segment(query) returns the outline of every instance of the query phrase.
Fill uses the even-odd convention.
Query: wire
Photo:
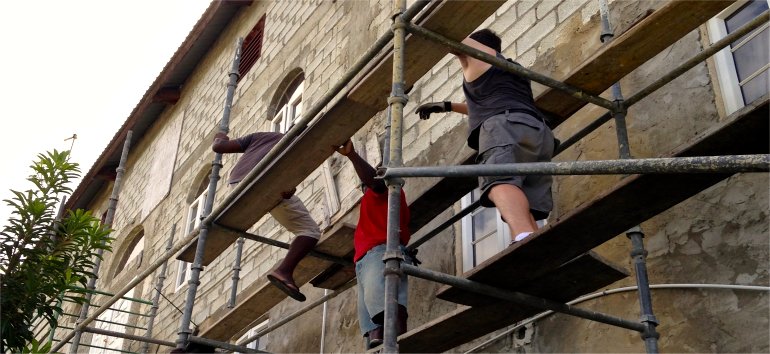
[[[652,284],[649,289],[717,289],[738,290],[761,291],[766,291],[770,292],[770,287],[766,286],[734,285],[728,284]],[[520,328],[526,325],[551,315],[555,311],[545,311],[528,319],[518,322],[514,326],[490,339],[466,351],[465,354],[471,353],[492,343]],[[596,293],[583,296],[566,303],[569,305],[573,305],[597,298],[612,294],[637,290],[639,286],[631,286],[607,290]]]
[[[178,307],[169,299],[159,290],[157,288],[153,289],[155,290],[167,301],[180,313],[183,314],[183,311]],[[198,326],[191,318],[190,321],[197,329],[198,327]]]

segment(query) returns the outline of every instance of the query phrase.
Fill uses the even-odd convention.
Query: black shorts
[[[479,128],[479,154],[477,160],[477,164],[497,164],[531,162],[550,162],[554,151],[554,140],[553,133],[541,119],[525,113],[509,112],[491,117],[484,121]],[[482,193],[481,198],[481,205],[487,207],[495,206],[487,196],[493,186],[500,184],[508,184],[515,185],[523,191],[529,201],[531,213],[536,220],[546,219],[553,207],[553,203],[551,194],[552,176],[548,175],[529,175],[525,176],[479,176],[479,187]]]

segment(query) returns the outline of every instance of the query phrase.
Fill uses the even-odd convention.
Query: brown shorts
[[[542,120],[525,113],[510,112],[490,117],[479,126],[479,154],[477,158],[477,164],[497,164],[531,162],[550,162],[553,154],[554,146],[554,139],[552,131],[545,124]],[[479,176],[479,187],[482,192],[481,199],[481,205],[487,207],[495,206],[488,197],[491,187],[500,184],[510,184],[518,187],[525,193],[530,205],[530,210],[536,220],[546,219],[553,207],[553,203],[551,194],[552,176],[548,175],[529,175],[525,176]]]

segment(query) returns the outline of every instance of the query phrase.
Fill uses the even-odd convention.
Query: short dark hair
[[[480,43],[493,49],[498,52],[501,52],[501,38],[493,31],[489,29],[483,29],[470,34],[469,38],[473,39]]]

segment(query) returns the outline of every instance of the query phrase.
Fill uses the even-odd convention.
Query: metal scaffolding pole
[[[213,223],[212,228],[224,231],[251,240],[262,243],[281,248],[288,249],[290,244],[266,237],[249,233],[225,226],[220,224]],[[341,257],[331,255],[313,250],[307,254],[310,256],[347,266],[351,266],[354,264],[351,260]]]
[[[184,310],[180,322],[180,327],[178,333],[177,348],[182,349],[186,346],[192,333],[190,326],[198,286],[200,283],[200,273],[203,269],[202,265],[208,231],[211,224],[207,217],[199,224],[200,230],[194,260],[191,266],[190,278],[188,281],[188,287]],[[229,132],[229,122],[232,103],[234,94],[238,79],[240,77],[239,68],[243,39],[239,38],[236,48],[235,54],[229,74],[229,81],[227,85],[226,95],[222,119],[219,126],[219,132],[226,134]],[[216,184],[220,178],[219,172],[223,165],[221,153],[216,153],[213,161],[212,166],[206,199],[202,214],[202,218],[208,216],[211,212],[216,194]]]
[[[284,317],[280,320],[271,324],[252,336],[238,342],[239,345],[244,345],[264,336],[277,329],[296,318],[304,314],[320,305],[325,303],[341,294],[346,290],[357,284],[357,280],[353,279],[334,291],[333,293],[325,295],[295,312]]]
[[[770,19],[770,12],[766,11],[761,14],[738,29],[713,44],[709,47],[685,62],[675,69],[660,78],[653,83],[633,95],[625,101],[625,105],[629,107],[638,102],[650,94],[681,75],[706,59],[710,57],[753,30],[767,23]]]
[[[770,155],[766,154],[748,155],[708,156],[667,158],[631,159],[555,162],[525,163],[489,165],[464,165],[417,167],[390,167],[382,173],[381,178],[406,177],[465,177],[488,176],[529,175],[601,175],[624,174],[665,174],[763,172],[770,172]]]
[[[630,239],[632,248],[631,254],[638,291],[639,304],[641,313],[641,322],[645,329],[641,332],[641,336],[644,341],[647,353],[659,353],[658,340],[660,336],[656,329],[658,322],[654,315],[652,307],[652,300],[646,264],[646,252],[643,241],[644,234],[641,227],[637,225],[626,232],[626,236]],[[627,111],[622,94],[621,84],[617,81],[612,87],[613,97],[617,107],[612,113],[615,123],[620,159],[633,159],[630,149],[626,119]],[[599,6],[602,25],[602,33],[599,40],[606,45],[613,41],[614,34],[610,24],[610,15],[607,0],[599,0]]]
[[[245,242],[244,237],[239,237],[236,242],[236,252],[235,259],[233,263],[232,272],[232,280],[230,297],[227,304],[227,308],[233,309],[235,305],[237,295],[238,283],[240,279],[239,275],[241,268],[241,261],[243,249],[243,246]]]
[[[142,342],[146,344],[154,344],[166,346],[170,347],[174,347],[175,343],[170,341],[166,341],[153,338],[146,336],[140,336],[128,334],[121,332],[112,331],[91,327],[86,327],[82,330],[85,332],[126,339]]]
[[[423,244],[431,239],[450,226],[475,210],[480,206],[480,199],[472,203],[453,216],[424,235],[424,236],[408,245],[407,249],[412,250],[416,249]]]
[[[154,326],[154,321],[157,315],[157,310],[158,312],[160,298],[166,277],[167,266],[167,262],[164,262],[163,266],[162,266],[154,289],[155,291],[153,298],[151,309],[146,331],[145,338],[151,338]],[[168,240],[165,252],[168,253],[172,247],[177,225],[175,223],[172,227],[171,234]],[[145,341],[141,351],[143,353],[149,353],[149,342]]]
[[[385,280],[385,294],[383,333],[383,353],[398,353],[397,336],[398,309],[397,296],[400,279],[402,275],[400,267],[404,258],[400,249],[400,198],[404,181],[400,178],[386,178],[385,182],[388,188],[388,215],[386,251],[383,257],[385,264],[384,276]],[[407,101],[404,78],[406,25],[406,20],[402,16],[406,9],[406,0],[394,0],[393,5],[393,23],[391,28],[394,38],[392,84],[391,95],[388,99],[391,114],[389,154],[388,167],[398,167],[402,165],[402,141],[403,109]]]
[[[636,331],[641,332],[645,331],[645,326],[639,323],[618,318],[594,311],[586,310],[522,293],[501,289],[466,279],[406,264],[401,265],[401,271],[406,274],[452,286],[465,290],[484,295],[525,305],[567,314],[586,319]]]
[[[493,56],[481,51],[450,39],[442,35],[416,25],[406,22],[405,27],[409,32],[450,48],[454,51],[460,52],[495,66],[501,69],[531,80],[552,88],[560,90],[576,98],[610,110],[614,108],[612,102],[597,95],[593,95],[585,92],[581,89],[530,70],[506,60]]]
[[[104,224],[110,227],[113,221],[122,184],[122,180],[125,172],[125,167],[131,143],[132,133],[130,129],[126,135],[118,168],[116,170],[116,176],[109,202]],[[85,296],[85,302],[82,306],[80,316],[77,320],[73,340],[69,349],[69,354],[76,354],[81,341],[82,332],[77,329],[77,325],[81,324],[87,318],[92,295],[89,291]],[[99,249],[97,252],[97,256],[94,262],[93,270],[94,276],[90,278],[87,284],[87,289],[91,291],[95,291],[95,284],[97,280],[102,258],[103,250]],[[60,346],[64,345],[66,341],[61,341]]]

